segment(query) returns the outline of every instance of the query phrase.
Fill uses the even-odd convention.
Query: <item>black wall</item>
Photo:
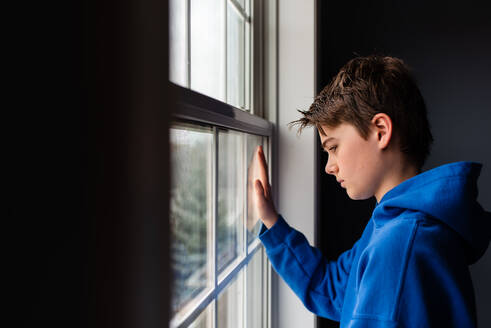
[[[461,160],[474,160],[484,164],[479,183],[480,194],[478,199],[485,209],[491,210],[491,24],[488,1],[457,2],[453,1],[388,1],[366,2],[325,1],[320,0],[317,5],[317,92],[321,90],[348,60],[358,55],[381,54],[402,58],[412,69],[426,102],[434,139],[433,150],[424,170],[446,163]],[[319,191],[316,242],[328,258],[336,258],[343,251],[350,248],[359,237],[373,210],[375,200],[359,201],[350,200],[332,177],[325,174],[324,169],[327,158],[318,146],[318,187]],[[491,252],[489,248],[484,257],[471,267],[477,302],[479,327],[491,327]],[[318,327],[337,327],[336,323],[318,317]]]
[[[9,42],[5,52],[13,55],[4,63],[14,72],[5,79],[9,87],[3,109],[8,116],[2,120],[6,136],[2,156],[7,165],[2,182],[6,202],[2,232],[6,257],[2,257],[7,308],[5,321],[21,327],[167,327],[170,314],[170,269],[168,208],[169,192],[169,162],[168,125],[175,102],[171,94],[168,79],[168,0],[91,0],[61,3],[20,4],[21,8],[7,12],[13,21],[9,26]]]

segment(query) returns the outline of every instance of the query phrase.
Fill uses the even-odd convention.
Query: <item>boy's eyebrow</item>
[[[327,139],[323,141],[322,146],[325,148],[326,147],[328,142],[332,140],[333,140],[337,139],[333,137],[331,137],[327,138]]]

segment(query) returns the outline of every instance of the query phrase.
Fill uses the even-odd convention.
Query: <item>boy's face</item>
[[[363,139],[352,124],[343,123],[335,128],[329,128],[325,126],[321,126],[325,134],[319,133],[323,150],[329,153],[329,158],[325,168],[326,173],[334,175],[343,188],[345,188],[349,197],[355,200],[367,199],[375,195],[381,184],[384,169],[380,154],[380,148],[376,131],[371,131],[367,139]]]

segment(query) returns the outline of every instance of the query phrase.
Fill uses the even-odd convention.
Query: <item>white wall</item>
[[[315,95],[315,2],[311,0],[306,1],[290,0],[280,0],[278,4],[278,79],[278,115],[277,119],[278,127],[278,178],[276,185],[278,189],[278,210],[284,217],[288,223],[305,234],[310,243],[314,243],[314,150],[315,144],[313,129],[307,129],[302,132],[301,136],[297,138],[296,129],[289,130],[287,124],[301,116],[297,109],[308,109]],[[306,328],[315,327],[315,316],[307,310],[286,284],[280,279],[277,288],[277,327],[285,328],[298,327]]]

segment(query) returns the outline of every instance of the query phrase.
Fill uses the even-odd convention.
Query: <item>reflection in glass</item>
[[[225,57],[225,7],[222,1],[212,0],[191,0],[191,8],[190,12],[191,16],[191,41],[190,45],[191,59],[191,89],[219,100],[225,101],[225,67],[224,63]]]
[[[244,91],[245,67],[244,54],[245,56],[244,41],[245,36],[244,33],[244,20],[237,11],[232,4],[228,3],[227,18],[227,102],[233,106],[245,108]]]
[[[245,186],[245,163],[244,154],[245,134],[233,131],[219,130],[218,195],[217,237],[218,247],[217,262],[219,273],[227,265],[234,260],[243,248],[243,229]]]
[[[259,174],[258,167],[255,166],[254,158],[256,154],[257,146],[262,145],[265,156],[267,164],[269,165],[267,142],[267,137],[263,137],[255,135],[247,135],[247,153],[248,167],[247,190],[247,231],[248,229],[247,238],[247,242],[249,243],[255,239],[258,235],[261,223],[256,209],[254,205],[254,181],[259,178]]]
[[[189,328],[212,328],[213,326],[213,308],[214,304],[212,301],[206,308],[189,326]]]
[[[217,302],[217,328],[240,328],[244,327],[243,298],[244,300],[244,287],[243,270],[241,270],[231,283],[219,294]]]
[[[170,206],[170,218],[172,239],[172,267],[174,275],[172,309],[174,314],[178,311],[197,294],[207,287],[210,280],[210,275],[207,255],[208,247],[207,234],[208,230],[207,225],[212,219],[212,155],[213,137],[212,130],[190,125],[180,125],[170,128],[170,135],[172,178]]]
[[[264,288],[262,284],[263,282],[262,276],[263,272],[262,265],[263,261],[262,256],[262,248],[254,254],[247,267],[247,328],[253,328],[262,327],[263,302],[263,292]]]

